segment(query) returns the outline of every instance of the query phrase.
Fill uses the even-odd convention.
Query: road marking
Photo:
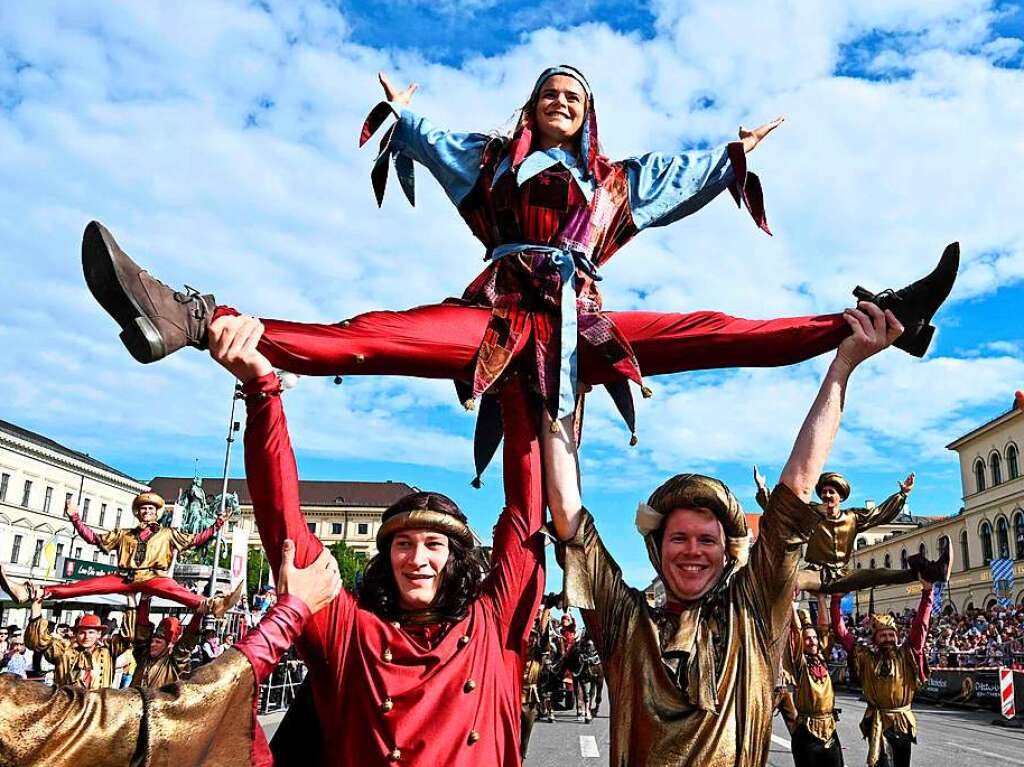
[[[771,735],[771,740],[778,745],[785,748],[787,750],[791,750],[790,742],[774,734]]]
[[[600,757],[600,753],[597,744],[595,736],[587,735],[579,735],[580,745],[581,757]]]
[[[999,760],[1016,764],[1020,763],[1018,758],[1011,758],[995,753],[959,744],[955,744],[954,747]]]

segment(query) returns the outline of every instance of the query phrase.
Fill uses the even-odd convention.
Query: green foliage
[[[351,590],[355,588],[357,574],[361,572],[365,566],[366,560],[364,552],[357,552],[347,547],[345,543],[340,541],[330,545],[329,550],[338,563],[341,577],[345,588]],[[249,594],[254,594],[259,590],[261,583],[265,585],[270,582],[269,573],[269,563],[260,547],[251,547],[248,552],[247,565],[247,581]],[[212,552],[209,557],[212,561]]]

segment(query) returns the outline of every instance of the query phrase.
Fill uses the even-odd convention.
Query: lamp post
[[[230,463],[232,448],[235,438],[235,434],[239,429],[239,424],[235,419],[235,413],[238,400],[243,398],[241,382],[236,382],[233,391],[226,443],[220,500],[219,516],[223,516],[226,510],[227,491],[229,483]],[[214,557],[207,591],[209,597],[213,597],[216,589],[216,578],[219,561],[223,527],[217,530],[215,541]],[[276,371],[283,389],[292,389],[298,383],[298,376],[292,373],[281,371]]]

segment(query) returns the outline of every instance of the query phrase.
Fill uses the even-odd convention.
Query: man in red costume
[[[709,311],[674,313],[604,311],[597,285],[600,268],[627,242],[645,228],[669,225],[695,212],[727,188],[767,232],[760,182],[746,167],[746,156],[781,120],[739,132],[739,140],[710,149],[668,155],[657,152],[614,162],[600,154],[594,96],[583,74],[571,66],[556,66],[542,72],[522,109],[512,137],[440,130],[408,109],[415,86],[399,92],[381,75],[387,100],[374,107],[363,128],[363,142],[392,115],[398,118],[384,138],[372,178],[380,200],[391,162],[409,199],[413,199],[413,162],[419,162],[431,172],[486,250],[488,265],[458,299],[398,312],[372,312],[335,324],[305,324],[267,320],[259,348],[275,367],[305,375],[388,374],[452,379],[467,408],[482,396],[477,429],[476,460],[478,477],[501,441],[501,423],[492,387],[514,358],[530,354],[528,386],[540,394],[544,409],[556,420],[581,407],[580,389],[604,384],[632,432],[636,417],[628,382],[642,385],[642,376],[711,368],[790,365],[835,348],[849,333],[841,314],[756,321]],[[85,229],[82,263],[91,292],[122,328],[121,339],[137,360],[150,363],[186,345],[206,348],[208,324],[220,314],[213,296],[173,291],[140,268],[118,246],[110,232],[94,221]],[[892,311],[907,330],[896,345],[914,355],[923,356],[933,333],[930,320],[952,287],[958,265],[958,246],[952,244],[931,275],[901,290],[875,294],[858,287],[853,294]]]
[[[77,582],[54,586],[43,586],[30,582],[21,583],[10,580],[0,564],[0,584],[18,603],[28,603],[41,591],[42,600],[59,600],[88,595],[109,594],[141,594],[164,597],[196,610],[204,604],[212,615],[220,617],[240,599],[242,583],[229,595],[205,598],[186,589],[168,575],[176,552],[202,546],[214,537],[224,522],[225,516],[219,516],[212,526],[196,534],[161,526],[157,521],[159,511],[164,507],[164,499],[154,492],[143,492],[133,500],[132,508],[140,524],[134,528],[119,528],[99,535],[80,519],[73,501],[66,501],[65,512],[83,540],[107,553],[116,551],[118,556],[118,573],[85,579]]]
[[[544,585],[542,525],[543,502],[537,415],[528,411],[523,390],[514,376],[501,389],[501,407],[507,436],[504,449],[506,504],[494,530],[489,572],[464,515],[450,499],[437,493],[417,492],[399,500],[384,512],[377,536],[378,554],[368,563],[358,595],[345,591],[312,620],[295,646],[307,666],[321,737],[303,743],[302,764],[349,765],[519,765],[520,684],[526,644]],[[281,385],[266,357],[257,349],[261,328],[258,319],[224,315],[210,326],[210,354],[241,381],[248,411],[245,438],[246,471],[257,527],[274,568],[281,540],[295,539],[299,566],[315,558],[324,548],[310,531],[299,506],[297,470],[280,397]],[[320,762],[308,755],[310,747],[320,751]]]

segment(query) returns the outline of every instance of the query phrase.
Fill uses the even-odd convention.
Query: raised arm
[[[538,422],[527,406],[521,383],[515,378],[504,386],[501,395],[501,405],[505,436],[503,459],[505,506],[494,529],[491,571],[483,592],[493,599],[510,641],[525,642],[544,591],[544,545],[540,531],[543,524],[544,497],[541,476],[541,458],[537,435]]]
[[[872,509],[855,509],[858,531],[889,523],[893,520],[903,511],[909,494],[913,488],[915,480],[915,474],[911,473],[905,480],[901,482],[899,491]]]
[[[218,515],[213,524],[195,535],[189,546],[191,548],[197,548],[202,546],[215,537],[217,533],[223,525],[226,519],[226,515]]]
[[[39,597],[33,600],[30,610],[30,620],[27,625],[24,633],[25,645],[29,650],[41,652],[48,662],[55,664],[64,655],[70,645],[62,638],[53,636],[49,630],[48,621],[42,617],[42,601]]]
[[[922,656],[927,636],[931,618],[933,602],[933,584],[921,580],[922,592],[918,607],[913,620],[907,641],[907,647],[915,652],[918,656]]]
[[[884,313],[875,305],[861,302],[858,309],[847,309],[843,316],[853,331],[840,345],[823,381],[816,398],[804,421],[780,479],[799,498],[805,502],[810,501],[813,488],[830,453],[840,422],[850,375],[861,362],[888,346],[903,332],[903,328],[889,310]]]
[[[836,594],[831,597],[831,606],[830,606],[832,630],[835,641],[839,643],[848,654],[852,653],[855,647],[855,637],[847,631],[841,609],[841,604],[844,594]]]

